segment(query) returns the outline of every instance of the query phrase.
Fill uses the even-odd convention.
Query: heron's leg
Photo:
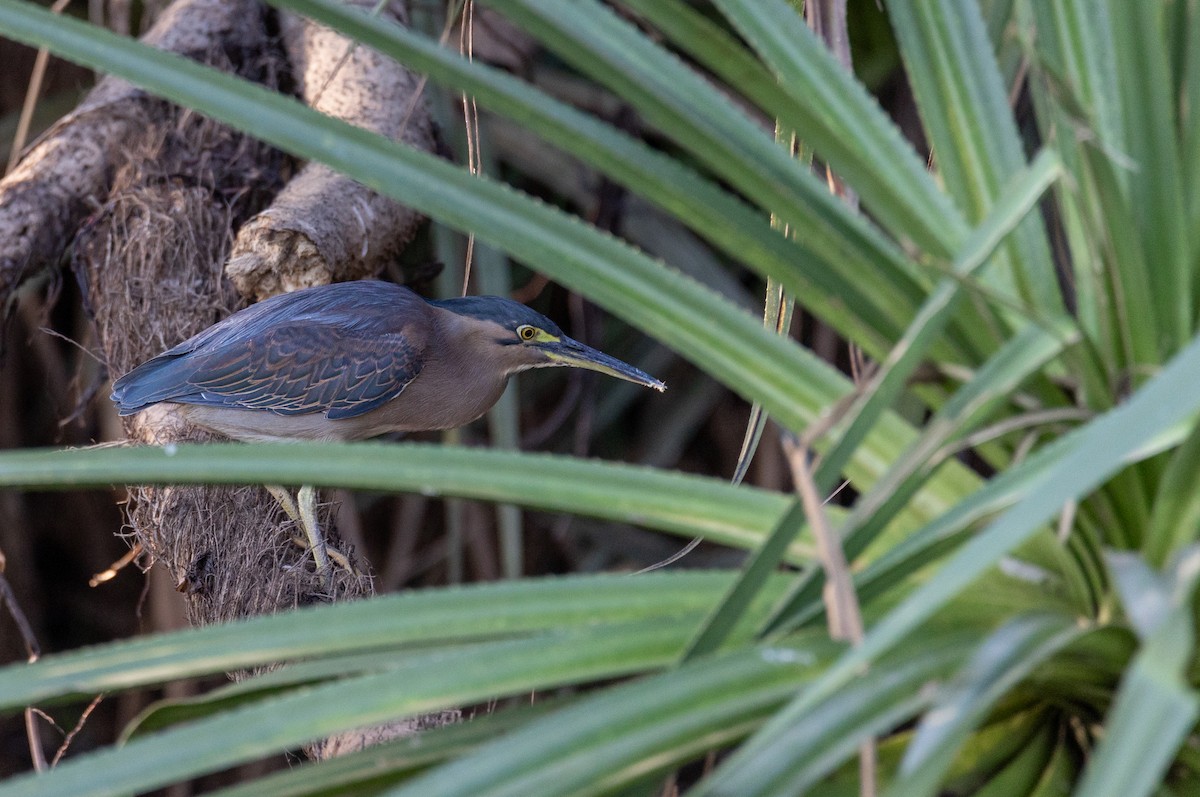
[[[327,547],[316,518],[316,497],[315,488],[310,485],[303,485],[297,493],[297,502],[300,516],[300,520],[305,532],[317,566],[318,571],[327,585],[331,586],[329,557]]]
[[[273,496],[290,519],[299,524],[302,524],[302,519],[295,501],[287,489],[278,485],[264,485],[266,490]]]
[[[289,518],[305,530],[305,537],[295,537],[292,541],[304,548],[312,548],[314,552],[314,559],[318,559],[319,555],[313,541],[313,533],[309,531],[310,527],[303,517],[301,509],[286,488],[276,485],[264,485],[280,505]],[[315,519],[315,494],[312,487],[302,488],[299,498],[303,501],[303,490],[307,489],[313,504],[309,511],[312,521],[311,528],[315,530],[317,539],[321,540],[327,557],[326,563],[331,561],[343,569],[355,575],[359,574],[350,561],[348,556],[324,544],[324,538]]]

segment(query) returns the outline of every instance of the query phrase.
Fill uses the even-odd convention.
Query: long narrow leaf
[[[946,455],[945,447],[952,439],[979,424],[995,406],[1003,402],[1029,376],[1061,353],[1070,340],[1073,324],[1048,332],[1032,326],[1016,336],[985,364],[973,380],[962,387],[927,424],[922,435],[871,490],[858,501],[840,529],[848,556],[858,556],[876,539]],[[951,510],[887,550],[855,577],[856,590],[865,602],[945,553],[971,524],[1016,502],[1037,480],[1042,470],[1070,447],[1066,444],[1059,448],[1047,447],[1026,461],[1003,472]],[[814,569],[803,576],[773,616],[766,630],[773,631],[810,621],[822,611],[819,601],[824,574]]]
[[[1175,357],[1163,370],[1121,406],[1089,424],[1068,450],[1046,470],[1044,478],[1018,503],[961,548],[935,574],[883,618],[868,632],[862,644],[844,655],[823,677],[778,715],[747,744],[750,751],[776,749],[776,739],[803,718],[820,702],[852,681],[860,669],[891,648],[945,606],[1008,553],[1033,536],[1069,500],[1080,500],[1145,449],[1147,440],[1166,432],[1200,409],[1200,395],[1190,388],[1200,370],[1200,339],[1196,340]]]
[[[688,646],[684,655],[684,661],[711,653],[720,647],[780,562],[790,542],[803,524],[805,516],[804,506],[797,499],[763,544],[756,549],[726,594],[717,605]]]
[[[913,148],[860,83],[839,64],[793,9],[780,0],[748,3],[737,0],[720,0],[716,5],[770,67],[769,72],[712,21],[679,0],[624,0],[691,55],[726,81],[731,87],[758,103],[763,110],[792,129],[855,190],[863,203],[896,238],[910,238],[921,248],[937,256],[949,258],[969,232],[963,215],[938,187]]]
[[[728,254],[762,274],[783,281],[794,292],[801,292],[814,300],[809,309],[869,349],[891,332],[861,295],[854,280],[837,264],[824,264],[801,247],[772,232],[765,216],[668,156],[494,68],[462,58],[433,41],[380,18],[366,15],[353,6],[326,0],[278,0],[273,4],[304,14],[390,56],[450,88],[469,94],[480,106],[510,118],[654,202]]]
[[[948,189],[964,209],[970,222],[982,221],[992,207],[1007,176],[1024,166],[1022,146],[978,4],[949,0],[892,0],[887,6],[936,161]],[[984,281],[1024,299],[1030,305],[1053,313],[1062,312],[1063,305],[1042,220],[1030,217],[1020,227],[1007,247],[1008,263],[985,274]]]
[[[628,674],[663,665],[676,657],[693,628],[660,623],[600,626],[518,640],[449,648],[408,657],[403,665],[383,673],[362,676],[299,691],[129,742],[121,748],[111,748],[66,761],[50,771],[10,779],[0,786],[0,797],[111,797],[140,792],[293,748],[332,734],[492,698]]]
[[[837,692],[826,696],[802,718],[773,739],[771,748],[741,748],[710,778],[701,784],[696,792],[707,797],[734,795],[741,797],[784,797],[802,794],[854,754],[865,740],[889,731],[914,716],[931,702],[932,693],[921,688],[925,683],[944,674],[961,661],[966,648],[963,640],[951,638],[925,640],[915,651],[864,672]]]
[[[1151,622],[1144,627],[1145,642],[1124,677],[1105,724],[1105,734],[1089,760],[1075,794],[1081,797],[1146,797],[1156,793],[1169,764],[1200,716],[1200,696],[1188,681],[1188,671],[1194,655],[1195,639],[1192,603],[1200,570],[1200,549],[1193,547],[1178,561],[1173,581],[1156,594],[1122,592],[1127,611],[1143,613]],[[1145,566],[1135,553],[1114,557],[1113,566],[1118,570]],[[1150,607],[1139,607],[1136,603],[1151,603]]]
[[[131,484],[195,483],[250,484],[308,484],[372,490],[397,490],[519,504],[530,508],[575,513],[638,524],[683,535],[703,535],[721,543],[751,547],[762,541],[790,504],[787,496],[747,487],[734,487],[722,481],[648,468],[557,456],[412,443],[361,443],[330,445],[254,445],[218,444],[63,451],[43,450],[0,452],[0,486],[34,489]]]
[[[940,335],[950,321],[963,291],[959,279],[968,278],[986,263],[1005,238],[1025,217],[1045,192],[1061,174],[1061,163],[1052,151],[1045,150],[1028,167],[1011,180],[985,220],[972,234],[954,259],[953,270],[957,279],[945,279],[937,285],[920,309],[909,327],[896,343],[847,414],[848,427],[822,461],[817,473],[817,486],[823,492],[830,491],[857,448],[886,409],[893,404],[920,363],[924,360],[936,337]]]
[[[1154,322],[1158,328],[1160,352],[1173,352],[1190,337],[1194,327],[1190,248],[1183,198],[1172,78],[1166,52],[1165,5],[1161,3],[1134,3],[1109,2],[1122,120],[1135,172],[1128,181],[1130,206],[1140,231],[1145,262],[1154,265],[1147,274],[1153,293]]]
[[[861,217],[850,211],[804,166],[791,157],[707,81],[594,0],[561,3],[556,0],[504,0],[495,6],[573,65],[602,82],[637,108],[645,118],[702,160],[706,166],[750,198],[791,225],[798,238],[829,264],[839,263],[851,274],[875,273],[879,277],[859,289],[872,291],[872,300],[891,323],[904,324],[919,298],[919,269]]]
[[[0,32],[138,82],[155,92],[220,119],[255,131],[255,135],[302,156],[320,160],[457,228],[474,231],[481,239],[549,274],[676,349],[750,400],[757,401],[784,427],[799,430],[850,389],[844,377],[795,344],[765,330],[755,319],[701,286],[577,220],[499,184],[469,175],[439,159],[307,109],[292,99],[178,57],[164,53],[69,18],[58,17],[19,0],[0,0]],[[867,486],[912,436],[912,429],[893,415],[847,472]],[[946,506],[979,481],[964,467],[950,466],[939,477],[932,504]],[[896,295],[890,292],[888,300],[894,307]]]
[[[443,767],[389,794],[399,797],[513,797],[605,794],[649,771],[659,770],[744,736],[795,689],[814,676],[823,660],[837,648],[827,642],[808,645],[754,649],[690,664],[666,674],[597,694],[519,731],[462,760]]]
[[[448,725],[423,731],[419,734],[376,744],[365,749],[316,763],[304,764],[213,792],[206,792],[206,797],[343,797],[364,794],[375,795],[421,770],[464,755],[507,734],[561,706],[559,700],[543,699],[532,705],[521,705],[475,717],[466,722]]]
[[[1017,617],[988,637],[975,653],[967,666],[921,719],[914,737],[905,752],[898,776],[887,792],[888,797],[917,797],[935,794],[956,753],[993,705],[1040,663],[1079,637],[1086,630],[1071,618],[1050,615]]]
[[[531,580],[378,597],[370,601],[344,603],[120,642],[46,657],[31,665],[22,663],[0,668],[0,711],[10,712],[31,704],[264,665],[301,658],[385,650],[432,642],[467,641],[608,623],[671,618],[684,627],[697,623],[731,582],[729,573],[657,573],[631,578],[627,576],[597,576]],[[777,582],[763,594],[766,602],[781,584]]]

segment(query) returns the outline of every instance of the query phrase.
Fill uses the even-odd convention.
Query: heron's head
[[[472,296],[433,302],[436,306],[481,323],[473,324],[474,328],[484,330],[476,346],[483,349],[478,355],[498,364],[509,374],[540,367],[574,367],[596,371],[660,391],[665,391],[665,384],[637,368],[569,337],[550,319],[520,303],[506,298],[490,296]]]

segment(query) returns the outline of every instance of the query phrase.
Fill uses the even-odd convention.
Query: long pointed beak
[[[643,371],[616,358],[565,336],[554,342],[540,346],[553,365],[569,366],[591,370],[648,387],[661,392],[666,391],[666,384]]]

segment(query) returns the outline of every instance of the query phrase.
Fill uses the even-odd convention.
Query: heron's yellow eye
[[[532,341],[537,335],[537,330],[535,327],[528,325],[521,325],[516,331],[520,338],[524,341]]]

